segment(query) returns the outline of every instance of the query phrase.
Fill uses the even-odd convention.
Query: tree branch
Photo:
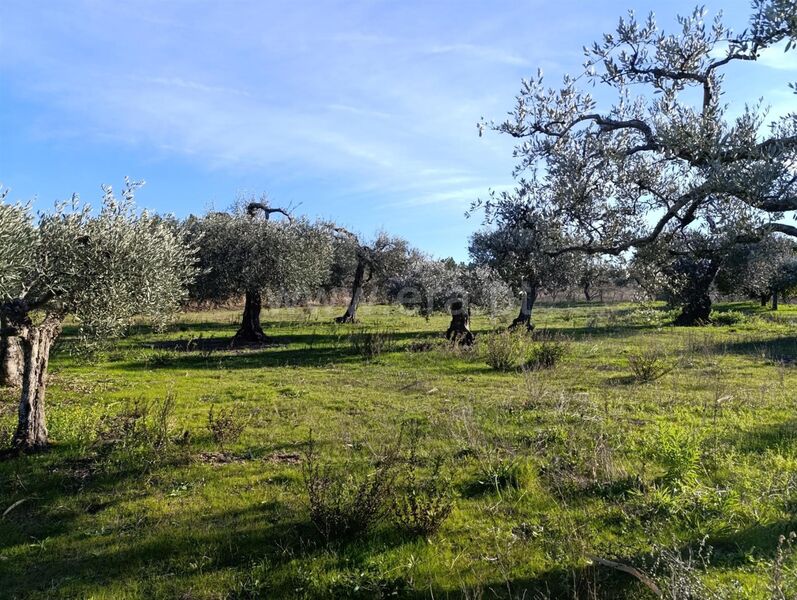
[[[247,205],[246,210],[250,217],[254,217],[258,210],[263,211],[266,220],[269,220],[271,214],[275,213],[279,213],[285,216],[289,222],[293,221],[292,216],[285,210],[281,208],[270,208],[267,204],[259,202],[252,202]]]

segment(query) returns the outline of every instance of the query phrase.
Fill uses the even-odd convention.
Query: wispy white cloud
[[[432,46],[428,51],[429,54],[457,54],[474,59],[487,62],[500,63],[515,66],[527,66],[530,64],[528,59],[511,52],[496,47],[482,46],[473,44],[459,43],[460,44],[438,45]]]
[[[772,69],[788,71],[797,71],[797,48],[785,52],[785,43],[782,43],[766,49],[762,51],[757,61],[759,64]]]

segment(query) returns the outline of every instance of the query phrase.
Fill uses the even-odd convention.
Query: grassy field
[[[233,351],[223,345],[235,332],[238,313],[226,311],[185,314],[165,333],[140,330],[88,360],[71,354],[67,335],[54,356],[48,399],[52,451],[0,461],[0,514],[0,566],[0,598],[373,598],[384,597],[651,598],[656,596],[632,575],[594,562],[593,556],[631,565],[649,574],[659,587],[689,586],[696,597],[787,598],[796,592],[789,533],[797,526],[797,310],[787,305],[775,314],[749,304],[721,306],[734,324],[690,329],[670,327],[662,307],[632,305],[539,307],[536,324],[567,347],[563,359],[552,369],[495,371],[485,364],[486,333],[510,320],[475,317],[476,349],[452,349],[437,340],[449,321],[443,314],[427,320],[393,307],[364,307],[363,325],[390,333],[385,352],[365,361],[350,332],[358,327],[330,325],[339,308],[264,310],[264,325],[274,346]],[[419,536],[389,514],[364,533],[325,540],[311,520],[306,483],[308,440],[313,437],[315,471],[343,483],[384,472],[378,460],[398,444],[397,475],[385,484],[390,499],[403,498],[435,472],[433,490],[452,501],[452,510],[437,532]],[[209,410],[245,427],[239,439],[215,442],[207,425]],[[0,391],[0,434],[8,440],[16,413],[15,395]]]

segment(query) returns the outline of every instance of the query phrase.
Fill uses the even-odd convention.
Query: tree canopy
[[[616,30],[584,49],[586,59],[581,73],[565,76],[560,86],[547,87],[541,72],[534,79],[524,80],[510,116],[502,122],[482,122],[479,127],[515,137],[517,189],[494,195],[485,203],[489,213],[524,226],[540,214],[560,220],[575,242],[550,248],[551,254],[577,250],[593,253],[616,254],[671,238],[686,228],[732,231],[739,237],[757,238],[772,230],[796,236],[797,228],[780,222],[785,213],[797,209],[797,115],[793,112],[767,124],[767,108],[761,102],[738,100],[731,104],[723,92],[725,72],[735,63],[754,63],[764,51],[791,51],[797,40],[797,9],[793,0],[753,0],[749,27],[737,34],[723,24],[721,14],[708,22],[703,8],[678,19],[676,31],[669,33],[660,27],[653,15],[641,20],[632,13],[620,21]],[[615,100],[600,108],[592,89]]]
[[[57,205],[54,211],[40,214],[35,220],[28,206],[0,202],[0,315],[3,339],[16,338],[21,343],[23,364],[18,428],[14,436],[14,446],[26,449],[42,447],[48,443],[44,406],[47,369],[50,349],[68,315],[75,317],[83,338],[117,335],[127,327],[135,316],[145,314],[160,320],[181,304],[186,295],[186,289],[194,274],[193,253],[180,230],[162,218],[134,210],[134,193],[140,183],[126,180],[121,199],[117,199],[111,187],[105,185],[101,207],[97,212],[74,196],[71,202]]]

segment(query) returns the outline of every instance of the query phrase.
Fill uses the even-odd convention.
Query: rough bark
[[[259,290],[248,290],[245,295],[245,305],[241,324],[233,339],[233,344],[244,344],[263,343],[268,339],[261,328],[260,315],[262,307],[262,298]]]
[[[779,294],[776,290],[772,295],[772,304],[771,309],[774,311],[778,310],[778,298]]]
[[[522,296],[519,315],[512,322],[509,326],[509,330],[513,330],[521,326],[525,326],[528,331],[534,330],[534,325],[532,321],[532,311],[538,295],[536,287],[529,288]]]
[[[591,288],[590,284],[585,284],[583,288],[583,293],[586,301],[589,302],[593,299],[592,298],[590,287]]]
[[[23,374],[24,358],[21,342],[18,336],[2,335],[0,338],[0,387],[8,387],[17,388],[21,387]],[[4,316],[0,316],[0,331],[5,330],[9,325],[8,321]]]
[[[24,359],[24,368],[18,416],[18,424],[11,444],[19,450],[32,451],[45,448],[49,442],[45,411],[45,397],[48,373],[49,355],[53,343],[61,331],[62,321],[61,317],[56,315],[48,315],[40,325],[33,325],[26,313],[21,320],[12,324],[19,330]]]
[[[364,294],[363,287],[367,262],[364,257],[360,256],[356,267],[352,289],[352,297],[345,313],[334,320],[338,323],[354,323],[356,320],[356,312]]]
[[[451,322],[446,333],[446,339],[466,345],[472,345],[474,341],[475,337],[470,328],[470,311],[464,309],[464,303],[460,301],[454,301],[451,306]]]
[[[710,315],[712,306],[710,290],[719,270],[721,261],[713,257],[713,259],[696,263],[684,272],[688,279],[688,284],[679,299],[682,305],[681,313],[675,320],[675,325],[686,326],[699,326],[711,323]]]
[[[675,325],[684,326],[695,326],[704,325],[710,323],[710,316],[712,305],[712,301],[707,291],[705,294],[696,295],[690,299],[689,303],[684,305],[681,312],[675,321]]]

